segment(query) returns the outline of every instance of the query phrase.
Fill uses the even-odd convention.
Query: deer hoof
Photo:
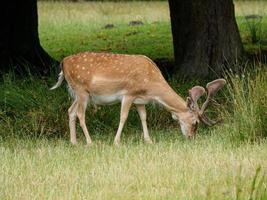
[[[117,148],[118,147],[120,146],[120,141],[116,141],[115,139],[114,144]]]
[[[71,141],[71,144],[75,146],[78,144],[77,141]]]
[[[144,143],[149,144],[153,144],[153,141],[149,138],[147,138],[143,140],[146,142]]]

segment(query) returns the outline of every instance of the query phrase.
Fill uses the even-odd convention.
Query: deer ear
[[[196,109],[195,104],[191,97],[187,97],[186,101],[187,107],[190,109],[188,110],[194,111]]]

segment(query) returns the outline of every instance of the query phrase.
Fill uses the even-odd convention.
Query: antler
[[[205,93],[205,89],[203,87],[199,86],[194,86],[193,88],[189,90],[189,95],[188,104],[193,105],[197,111],[199,111],[199,107],[197,102],[200,97]],[[193,102],[190,102],[191,101]]]
[[[192,111],[193,111],[197,112],[200,120],[204,123],[209,126],[211,126],[217,123],[218,122],[209,119],[204,113],[207,108],[210,101],[214,96],[226,83],[225,79],[217,79],[213,81],[208,83],[206,86],[208,93],[207,99],[206,100],[200,110],[197,102],[200,97],[205,93],[205,89],[204,88],[200,86],[196,86],[189,90],[189,97],[187,97],[187,107]]]
[[[201,115],[199,115],[199,119],[205,124],[209,126],[212,126],[218,123],[218,121],[216,121],[209,119],[204,113]]]
[[[206,100],[202,106],[201,110],[200,111],[200,115],[202,115],[206,109],[210,101],[214,96],[226,83],[225,79],[217,79],[213,81],[208,83],[206,86],[206,87],[208,91],[208,96]]]
[[[209,126],[211,126],[217,123],[218,122],[209,119],[204,113],[207,108],[210,101],[214,96],[226,83],[225,79],[217,79],[213,81],[209,83],[208,83],[206,87],[208,91],[208,96],[206,100],[202,106],[201,110],[199,112],[199,116],[200,120]]]

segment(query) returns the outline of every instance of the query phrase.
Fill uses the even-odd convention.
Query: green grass
[[[159,58],[157,59],[163,58],[172,59],[173,55],[172,42],[171,44],[170,24],[166,23],[160,23],[148,24],[144,26],[132,27],[127,26],[129,25],[123,24],[119,25],[112,30],[108,30],[101,28],[94,31],[88,33],[87,31],[81,30],[75,30],[66,36],[64,36],[69,29],[73,29],[73,27],[66,28],[66,32],[62,32],[58,29],[58,37],[51,37],[50,33],[45,33],[45,36],[42,37],[43,44],[46,49],[48,49],[49,53],[59,59],[68,55],[76,53],[82,51],[100,51],[121,53],[136,54],[142,54],[147,55],[153,59]],[[48,27],[48,32],[51,31]]]
[[[226,76],[228,77],[228,85],[229,99],[231,102],[231,109],[228,108],[227,114],[225,114],[225,118],[232,119],[229,122],[229,131],[233,139],[236,138],[236,141],[255,141],[259,140],[263,137],[267,136],[267,98],[266,92],[267,90],[267,71],[255,68],[254,70],[249,69],[249,72],[245,72],[241,75],[238,76],[231,72],[228,72]]]
[[[104,51],[121,53],[140,54],[144,54],[152,58],[165,58],[172,59],[173,55],[171,29],[168,17],[169,16],[168,9],[166,2],[157,2],[153,3],[145,2],[101,3],[92,2],[88,3],[65,3],[59,2],[53,3],[39,2],[40,32],[41,41],[45,49],[57,59],[61,59],[66,56],[81,51]],[[146,25],[142,26],[128,26],[129,22],[134,20],[140,20]],[[112,24],[116,27],[112,29],[104,29],[105,24]]]
[[[103,51],[136,54],[145,54],[153,59],[158,58],[165,58],[171,60],[173,59],[173,52],[171,30],[168,6],[168,2],[79,2],[75,3],[67,2],[39,2],[39,29],[41,42],[45,49],[54,57],[59,60],[68,55],[82,51]],[[267,15],[267,1],[244,1],[246,2],[237,1],[235,4],[237,20],[243,42],[246,50],[251,53],[255,53],[262,49],[267,49]],[[245,19],[246,15],[259,15],[263,16],[260,24],[256,24]],[[146,25],[132,27],[128,27],[129,21],[138,20],[142,21]],[[256,28],[256,37],[262,42],[253,44],[251,42],[254,33],[251,28]],[[104,26],[108,24],[113,24],[116,28],[105,30]]]
[[[144,144],[141,135],[141,125],[135,108],[132,109],[122,134],[122,146],[117,148],[112,145],[119,120],[119,105],[101,107],[94,115],[90,106],[87,111],[86,120],[94,143],[92,147],[85,147],[85,139],[78,125],[78,146],[70,146],[67,110],[72,103],[64,86],[52,92],[47,89],[56,82],[56,75],[42,79],[31,75],[18,79],[11,73],[6,75],[0,84],[0,112],[0,199],[224,199],[267,199],[267,158],[267,126],[267,95],[267,72],[266,67],[258,63],[248,65],[242,76],[226,71],[227,86],[216,96],[216,100],[220,105],[214,104],[208,114],[213,118],[224,119],[223,123],[210,128],[203,125],[199,128],[197,140],[189,141],[182,136],[178,125],[163,108],[153,105],[148,105],[148,125],[154,144],[150,145]],[[95,51],[106,51],[136,54],[144,54],[154,59],[163,58],[172,59],[171,33],[167,2],[83,3],[39,2],[39,29],[42,45],[54,57],[60,60],[67,55],[86,50]],[[242,17],[241,6],[246,6],[245,12],[257,4],[237,2],[237,19],[246,49],[259,47],[250,43],[250,34]],[[181,96],[186,97],[188,89],[197,84],[205,85],[206,80],[169,80],[170,84]],[[140,20],[144,22],[143,26],[129,27],[128,23],[132,20]],[[115,24],[115,29],[102,29],[108,23]],[[261,25],[266,29],[266,16]]]

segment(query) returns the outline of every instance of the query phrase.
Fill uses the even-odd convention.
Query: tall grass
[[[248,141],[255,142],[264,137],[267,137],[267,92],[266,94],[267,88],[267,72],[266,68],[257,69],[258,65],[254,70],[250,70],[245,72],[241,75],[237,75],[230,71],[226,73],[228,85],[227,84],[228,94],[228,98],[230,103],[225,110],[226,112],[224,118],[228,119],[228,127],[225,131],[229,132],[233,140],[238,141]]]
[[[28,136],[32,137],[34,136],[38,137],[44,134],[47,136],[60,132],[64,129],[65,124],[61,119],[65,117],[60,113],[64,113],[66,107],[64,98],[68,99],[67,95],[59,90],[57,94],[52,93],[48,94],[48,88],[46,80],[41,80],[38,78],[30,75],[26,78],[22,79],[17,79],[13,74],[9,74],[4,77],[3,81],[0,85],[1,94],[0,95],[1,100],[0,104],[1,108],[0,119],[3,123],[0,123],[1,131],[0,137],[8,136],[9,137]]]

